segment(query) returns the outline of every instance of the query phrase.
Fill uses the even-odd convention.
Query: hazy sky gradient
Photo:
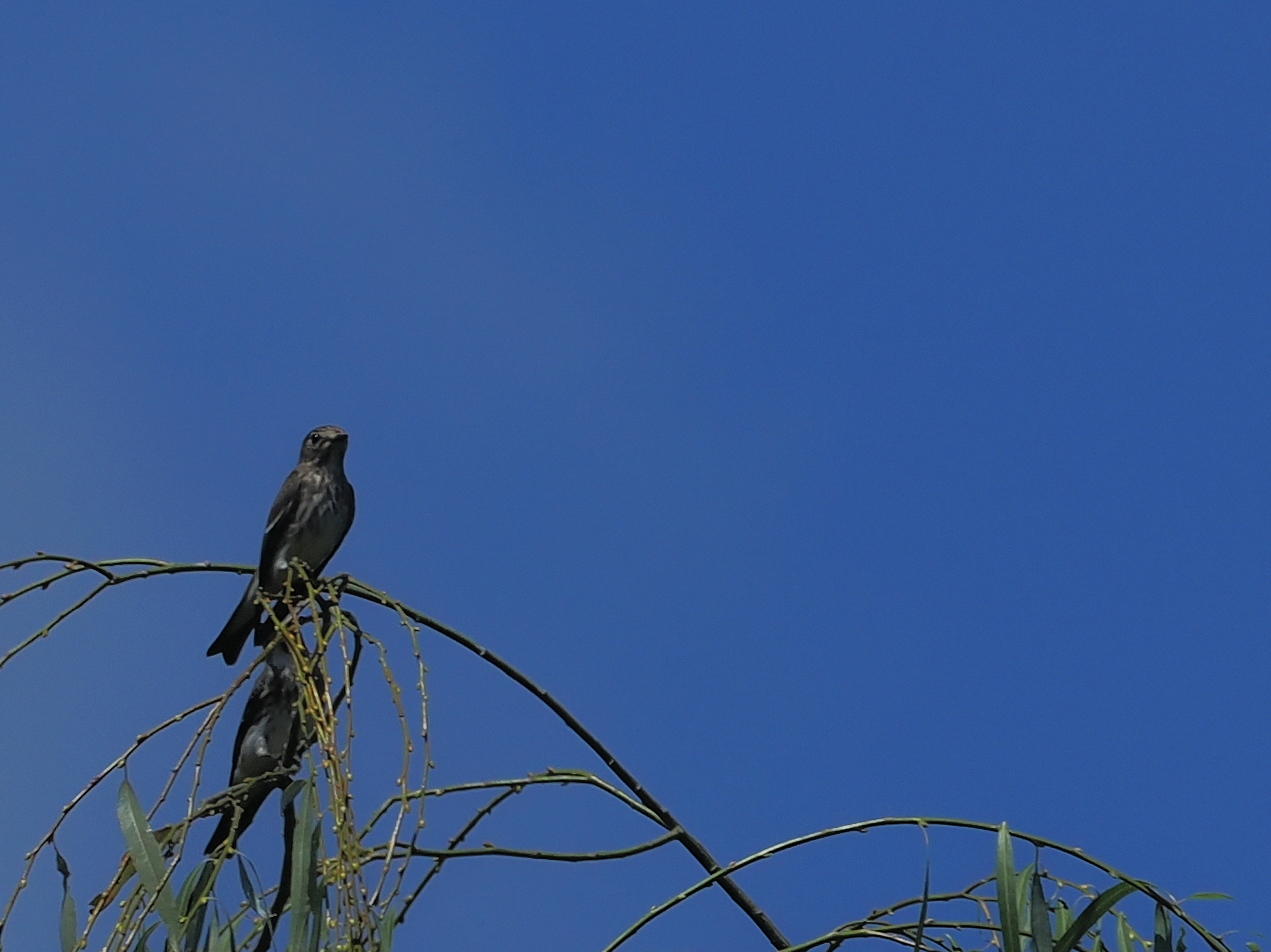
[[[487,643],[555,692],[724,860],[833,823],[887,815],[956,816],[1011,824],[1073,845],[1178,894],[1220,889],[1237,900],[1195,910],[1237,944],[1271,930],[1267,630],[1271,257],[1271,13],[1262,6],[869,4],[51,4],[0,12],[0,362],[6,382],[7,450],[0,459],[0,559],[35,551],[250,562],[272,497],[312,425],[345,426],[359,518],[331,570],[353,572]],[[0,887],[5,891],[60,804],[149,724],[222,688],[231,672],[202,654],[238,598],[240,581],[199,577],[120,593],[0,673]],[[689,860],[670,852],[609,869],[456,861],[414,913],[404,946],[530,950],[599,948],[646,909],[698,878]],[[528,701],[456,650],[427,640],[437,783],[597,763]],[[871,835],[774,862],[743,881],[795,939],[921,890],[922,847],[916,834]],[[518,802],[487,836],[510,845],[579,849],[633,843],[648,830],[570,791]],[[716,895],[704,895],[667,919],[632,949],[764,949],[763,940]],[[108,797],[61,841],[82,909],[122,847]],[[991,838],[936,838],[933,874],[946,887],[991,870]],[[47,862],[9,944],[52,948],[58,878]],[[14,644],[63,602],[0,611],[0,643]],[[458,821],[440,813],[429,834],[442,841]],[[152,796],[162,766],[133,777]]]

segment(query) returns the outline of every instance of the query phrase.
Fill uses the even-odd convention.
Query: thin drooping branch
[[[405,796],[412,800],[427,797],[436,798],[458,793],[493,789],[512,788],[514,792],[519,792],[520,788],[539,785],[567,785],[582,784],[600,789],[641,815],[660,824],[659,818],[645,806],[604,780],[584,771],[550,769],[543,773],[513,779],[478,781],[457,784],[445,787],[411,791]],[[398,795],[390,798],[381,805],[364,825],[363,835],[369,832],[402,797]]]
[[[368,585],[348,576],[343,592],[371,603],[386,607],[466,648],[513,680],[543,703],[578,737],[584,742],[674,837],[752,921],[778,951],[790,943],[763,910],[726,873],[702,842],[688,832],[665,806],[652,796],[626,767],[555,698],[506,661],[468,637]],[[46,625],[0,657],[0,669],[27,647],[43,638],[109,588],[138,579],[192,572],[210,571],[250,574],[251,566],[211,563],[172,563],[148,559],[118,559],[93,562],[72,557],[38,553],[34,556],[0,564],[0,568],[17,568],[36,563],[61,563],[63,570],[5,597],[5,602],[35,589],[46,589],[59,580],[90,571],[104,579]],[[112,568],[142,566],[137,570],[117,575]]]
[[[36,860],[45,849],[54,843],[58,831],[75,808],[115,770],[125,767],[131,757],[151,738],[203,709],[223,703],[233,689],[198,703],[168,718],[154,727],[140,734],[126,750],[98,773],[68,802],[61,808],[58,818],[37,844],[24,858],[24,869],[17,885],[10,896],[0,917],[0,935],[19,897],[28,884],[30,874]]]
[[[0,606],[32,591],[45,590],[57,582],[85,572],[94,572],[105,579],[71,605],[57,614],[49,623],[20,642],[0,657],[0,669],[4,668],[13,658],[37,641],[49,635],[58,626],[87,605],[108,588],[139,579],[196,572],[223,572],[239,574],[251,574],[252,568],[242,565],[218,563],[169,563],[158,560],[136,558],[105,560],[96,562],[40,553],[36,555],[0,564],[0,569],[8,568],[17,569],[29,564],[48,562],[64,563],[64,569],[36,582],[0,597]],[[115,574],[109,569],[123,566],[144,566],[144,568],[123,574]]]
[[[350,578],[345,590],[349,595],[396,610],[475,654],[528,691],[547,707],[578,737],[583,741],[639,800],[656,815],[663,827],[674,834],[687,851],[709,875],[711,885],[718,884],[733,901],[755,924],[777,951],[786,948],[790,943],[772,920],[729,875],[701,842],[684,828],[665,806],[650,794],[630,771],[559,701],[508,662],[461,633],[401,603],[385,593]]]
[[[479,809],[474,814],[451,838],[446,847],[446,852],[453,853],[485,818],[489,817],[498,806],[519,792],[519,788],[508,788],[501,791]],[[416,887],[406,898],[397,919],[399,924],[403,921],[409,910],[431,880],[438,875],[446,862],[447,856],[436,856],[432,866]]]
[[[998,832],[996,824],[937,818],[885,818],[826,829],[777,844],[722,867],[705,848],[565,706],[512,665],[463,634],[348,576],[308,584],[308,600],[321,656],[337,631],[345,682],[334,702],[324,679],[307,686],[318,694],[308,706],[322,718],[322,764],[341,822],[340,861],[360,869],[371,862],[385,864],[372,900],[392,928],[446,861],[457,858],[498,856],[562,862],[590,862],[634,856],[678,841],[708,875],[639,918],[605,949],[612,952],[662,914],[710,887],[718,884],[776,949],[797,952],[824,946],[835,948],[854,938],[868,937],[935,952],[946,947],[923,928],[972,928],[991,932],[1000,929],[989,920],[988,905],[996,899],[970,894],[982,882],[962,891],[904,901],[792,946],[772,921],[736,883],[732,875],[771,856],[823,839],[883,827],[940,826]],[[630,794],[588,772],[550,772],[512,780],[484,781],[436,789],[427,788],[427,755],[418,789],[409,786],[413,739],[397,682],[381,659],[403,735],[405,758],[394,792],[359,832],[354,828],[345,777],[329,773],[347,762],[352,735],[352,707],[347,705],[345,747],[339,747],[334,720],[350,684],[364,637],[383,650],[338,603],[344,594],[393,611],[409,633],[418,668],[421,705],[425,705],[424,670],[415,626],[427,627],[485,661],[535,697],[596,754]],[[493,809],[530,785],[582,783],[599,788],[663,828],[662,836],[629,847],[587,853],[516,849],[487,845],[480,849],[460,849],[460,844]],[[96,599],[106,589],[139,579],[196,572],[251,573],[249,566],[205,563],[180,564],[148,559],[85,560],[42,553],[0,565],[0,569],[44,564],[55,567],[49,574],[0,597],[0,606],[84,574],[93,583],[46,625],[0,656],[0,668]],[[440,850],[417,845],[424,798],[480,789],[500,791]],[[1155,902],[1203,938],[1214,952],[1230,952],[1225,944],[1186,914],[1172,897],[1147,882],[1134,879],[1074,848],[1043,838],[1009,830],[1013,838],[1067,855],[1127,885]],[[28,855],[24,874],[0,919],[2,929],[40,851],[49,845],[69,812],[152,735],[209,706],[213,723],[230,695],[250,673],[250,666],[224,694],[186,710],[146,733],[69,804],[42,842]],[[965,900],[980,904],[986,922],[960,922],[924,915],[927,903]],[[156,900],[136,888],[118,925],[125,935],[137,935]],[[432,868],[395,913],[390,910],[411,857],[432,857]],[[160,833],[173,837],[178,862],[186,828],[212,804],[194,807],[202,758],[200,751],[185,818]],[[397,813],[386,841],[375,847],[362,846],[364,839],[395,807]],[[210,723],[204,722],[159,795],[162,803],[196,742],[207,743]],[[884,919],[918,903],[923,923],[897,923]],[[272,617],[275,627],[305,624],[291,604],[284,618]],[[397,883],[380,903],[389,865],[400,861]],[[412,832],[405,829],[404,813],[413,802],[421,808]],[[347,617],[356,643],[350,659],[344,639]],[[354,896],[346,911],[371,913]],[[427,710],[421,706],[421,732],[427,745]],[[129,874],[122,866],[116,883],[121,887]],[[175,861],[165,871],[164,882],[175,873]]]
[[[491,845],[476,849],[430,849],[402,843],[392,848],[391,855],[408,855],[445,860],[459,858],[496,856],[571,863],[612,860],[633,856],[659,848],[678,839],[672,830],[642,843],[606,851],[567,852],[508,848]],[[386,844],[371,848],[364,858],[371,860],[387,858],[390,852]]]
[[[936,826],[998,832],[999,826],[982,822],[947,818],[901,817],[876,819],[828,828],[778,843],[731,863],[720,872],[710,875],[650,910],[617,937],[601,952],[612,952],[654,920],[681,903],[718,882],[720,878],[781,853],[816,841],[851,833],[864,833],[872,829],[896,826],[913,826],[921,828]],[[1115,879],[1132,885],[1135,889],[1166,908],[1203,938],[1214,952],[1231,952],[1225,944],[1183,911],[1175,900],[1150,883],[1133,878],[1091,857],[1083,851],[1046,838],[1011,830],[1011,835],[1037,847],[1051,849],[1079,860]]]
[[[533,859],[576,862],[623,858],[651,850],[679,839],[675,831],[669,831],[651,841],[633,847],[610,851],[595,851],[587,853],[570,853],[541,851],[509,850],[486,844],[483,849],[462,851],[457,849],[483,820],[489,817],[499,806],[528,787],[550,783],[561,785],[581,783],[601,789],[648,818],[658,823],[657,817],[641,804],[594,775],[578,771],[551,771],[511,781],[481,781],[410,793],[411,797],[441,797],[449,794],[499,788],[499,793],[477,810],[452,837],[443,851],[418,848],[414,842],[407,844],[397,843],[393,855],[434,856],[434,864],[406,898],[397,918],[399,924],[403,922],[409,910],[428,884],[437,876],[448,859],[472,856],[509,856]],[[364,830],[365,835],[394,801],[390,800],[378,810]]]
[[[783,952],[806,952],[816,947],[855,938],[875,938],[888,940],[920,952],[913,935],[917,928],[917,923],[879,924],[849,928],[841,927],[815,938],[791,946]],[[928,918],[924,921],[927,929],[950,929],[959,931],[973,929],[991,932],[1000,932],[999,926],[982,922],[932,919]],[[927,936],[923,943],[934,940]]]

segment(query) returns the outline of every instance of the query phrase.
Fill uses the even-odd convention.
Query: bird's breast
[[[331,479],[323,479],[308,487],[291,528],[278,552],[274,568],[280,578],[284,577],[291,560],[298,559],[319,571],[330,559],[348,529],[351,514],[349,505]]]

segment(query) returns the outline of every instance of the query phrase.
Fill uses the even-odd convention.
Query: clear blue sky
[[[356,573],[492,646],[556,692],[725,860],[834,822],[913,813],[1001,821],[1072,844],[1178,894],[1220,889],[1237,899],[1197,911],[1239,943],[1270,928],[1269,560],[1271,12],[1263,5],[757,3],[47,4],[0,12],[0,318],[6,437],[0,464],[0,558],[35,550],[250,562],[270,500],[312,425],[345,426],[359,519],[331,568]],[[222,688],[229,672],[202,654],[240,593],[238,580],[201,578],[122,594],[0,673],[0,879],[6,888],[62,801],[152,721]],[[418,948],[595,949],[646,908],[697,878],[688,860],[670,853],[611,870],[480,862],[448,868],[409,926]],[[429,640],[437,781],[597,764],[515,692],[451,648]],[[744,880],[790,934],[801,937],[921,888],[921,843],[901,834],[823,846]],[[490,837],[523,846],[620,846],[644,831],[578,797],[520,802]],[[639,949],[763,949],[763,942],[717,897],[707,895],[663,923]],[[121,846],[107,803],[64,840],[82,905]],[[938,880],[989,871],[990,842],[953,839],[933,852]],[[52,948],[55,913],[32,906],[13,933]],[[53,604],[0,614],[0,643],[15,643]]]

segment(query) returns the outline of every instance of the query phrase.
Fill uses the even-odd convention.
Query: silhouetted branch
[[[633,846],[604,851],[578,852],[563,852],[506,848],[492,845],[476,849],[430,849],[399,844],[392,850],[394,856],[404,851],[414,856],[435,858],[445,860],[460,858],[497,856],[561,862],[586,862],[618,859],[636,855],[656,849],[679,839],[675,831],[669,831],[658,837]],[[377,846],[370,849],[367,855],[368,859],[384,858],[388,853],[388,846]]]
[[[950,827],[1000,833],[998,825],[946,818],[890,817],[832,827],[773,845],[722,867],[710,853],[561,702],[508,662],[456,630],[347,575],[310,581],[298,565],[304,596],[261,600],[266,617],[297,662],[305,772],[284,795],[287,834],[283,884],[268,915],[252,900],[228,921],[233,930],[254,910],[261,930],[257,947],[267,946],[289,897],[291,847],[297,848],[297,885],[310,875],[311,888],[290,898],[291,929],[311,928],[310,941],[343,928],[342,942],[357,944],[392,930],[449,859],[492,856],[571,863],[619,860],[678,842],[708,875],[641,916],[605,948],[611,952],[671,909],[717,884],[779,951],[802,952],[823,946],[831,951],[858,937],[889,941],[923,952],[960,952],[956,944],[931,935],[930,929],[978,930],[991,937],[1001,931],[989,913],[998,896],[976,893],[995,880],[983,878],[965,889],[903,900],[794,946],[734,880],[734,873],[786,851],[832,837],[887,827]],[[424,626],[474,654],[534,696],[602,761],[626,790],[586,770],[552,770],[515,779],[479,781],[429,789],[427,691],[418,631]],[[152,819],[192,760],[194,774],[183,817],[153,833],[173,857],[158,876],[153,858],[142,867],[153,872],[129,891],[105,945],[108,950],[129,948],[143,935],[159,894],[152,886],[175,876],[190,824],[214,811],[237,808],[238,797],[260,777],[197,804],[204,757],[226,702],[260,664],[259,658],[239,674],[225,692],[182,711],[145,732],[67,803],[49,831],[26,857],[22,876],[0,916],[3,931],[41,853],[52,844],[67,816],[151,738],[203,709],[208,712],[171,770],[146,820]],[[570,852],[461,845],[498,807],[526,789],[550,784],[591,786],[663,828],[664,833],[648,841],[613,850]],[[403,754],[393,793],[360,828],[354,822],[350,769],[354,733],[352,684],[364,642],[374,646],[401,735]],[[207,563],[171,563],[148,559],[82,560],[60,555],[39,553],[0,564],[0,570],[44,566],[45,575],[0,597],[0,606],[83,575],[93,583],[43,626],[0,656],[0,670],[34,642],[46,637],[108,589],[131,581],[194,572],[251,574],[250,566]],[[422,765],[416,758],[416,738],[385,643],[364,630],[355,616],[340,605],[344,595],[389,609],[407,632],[417,671]],[[1056,841],[1011,830],[1008,836],[1069,857],[1142,894],[1203,938],[1213,952],[1231,952],[1225,944],[1182,910],[1168,894]],[[425,800],[481,790],[496,791],[440,849],[420,846]],[[106,891],[95,899],[79,942],[85,944],[98,919],[135,874],[126,856]],[[432,858],[431,868],[397,906],[412,859]],[[1101,904],[1085,918],[1105,913],[1132,889],[1119,884],[1100,895]],[[957,920],[963,900],[978,905],[984,921]],[[1043,873],[1041,877],[1061,889],[1074,888],[1093,901],[1091,890]],[[381,845],[365,847],[365,839],[379,826],[391,827]],[[196,897],[191,909],[206,900],[196,879],[188,878],[185,893]],[[915,905],[922,922],[889,921]],[[214,856],[209,889],[226,854]],[[323,838],[333,838],[336,854],[327,858]],[[295,832],[298,805],[306,827]],[[299,760],[278,775],[294,776]],[[1081,951],[1071,935],[1063,948]],[[999,857],[1009,857],[1009,848],[999,845]],[[182,945],[198,946],[198,933]],[[307,649],[307,630],[316,647]],[[933,905],[944,913],[927,915]]]
[[[982,822],[943,818],[906,817],[902,818],[882,818],[828,828],[775,844],[732,863],[718,873],[708,876],[645,913],[606,947],[602,952],[612,952],[651,922],[676,906],[717,882],[720,878],[791,849],[821,840],[851,833],[863,833],[873,829],[895,826],[940,827],[971,829],[997,833],[999,826]],[[1205,940],[1215,952],[1231,952],[1224,943],[1184,912],[1172,898],[1149,883],[1132,878],[1110,866],[1092,858],[1083,851],[1046,838],[1011,830],[1010,835],[1039,847],[1050,849],[1075,858],[1101,871],[1110,877],[1132,885],[1135,889],[1168,909]]]
[[[669,810],[648,792],[629,770],[554,697],[502,658],[461,633],[403,604],[385,593],[351,578],[346,590],[349,595],[393,609],[440,634],[478,656],[528,691],[547,707],[577,736],[584,742],[637,798],[657,816],[659,823],[669,831],[679,830],[677,838],[689,853],[710,875],[710,885],[718,884],[754,923],[777,950],[784,949],[789,942],[771,919],[729,876],[700,841],[681,826]]]

